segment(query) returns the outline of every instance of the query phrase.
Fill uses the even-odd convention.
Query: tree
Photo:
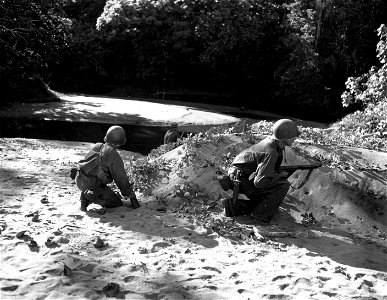
[[[72,0],[63,5],[64,12],[71,21],[71,26],[69,30],[69,42],[60,49],[60,59],[58,63],[52,67],[49,79],[51,84],[55,89],[63,91],[73,91],[94,93],[103,92],[106,88],[109,77],[104,68],[104,59],[106,55],[104,36],[96,29],[96,21],[103,11],[106,0]]]
[[[320,21],[320,33],[316,40],[316,51],[319,55],[321,60],[321,69],[324,74],[326,82],[326,86],[334,91],[334,97],[341,95],[344,89],[344,82],[350,76],[357,76],[367,71],[371,65],[375,65],[376,61],[374,54],[375,45],[377,44],[377,37],[375,34],[375,30],[380,24],[384,22],[387,16],[387,2],[378,0],[363,1],[363,0],[344,1],[338,0],[319,1],[325,4],[320,6],[321,16]]]
[[[327,110],[327,101],[324,88],[324,78],[320,68],[320,57],[315,51],[316,32],[318,32],[318,15],[315,8],[315,2],[308,0],[295,0],[283,5],[284,13],[283,21],[281,24],[281,35],[278,39],[277,43],[278,53],[276,68],[274,72],[274,83],[271,96],[275,101],[278,107],[282,107],[282,112],[293,113],[308,119],[315,110]]]
[[[342,108],[339,98],[344,88],[344,82],[352,74],[362,74],[376,61],[372,54],[377,41],[374,37],[373,33],[379,22],[387,17],[387,7],[385,1],[374,0],[368,1],[356,0],[352,1],[330,0],[292,0],[282,6],[287,9],[283,24],[284,31],[279,44],[282,53],[279,57],[280,63],[275,73],[277,85],[273,89],[274,93],[273,97],[284,103],[285,106],[290,104],[297,110],[303,108],[308,112],[305,116],[317,109],[330,119],[339,117],[346,111]]]
[[[387,102],[387,26],[383,24],[376,30],[380,40],[379,41],[376,48],[377,54],[376,56],[379,61],[380,67],[372,66],[368,72],[358,77],[349,77],[346,83],[346,89],[341,97],[343,106],[347,107],[352,104],[359,103],[364,107],[366,107],[372,104],[377,104],[383,101]]]
[[[374,148],[382,148],[386,146],[387,130],[387,28],[385,24],[382,24],[377,31],[380,40],[377,45],[377,57],[379,61],[379,67],[374,66],[366,73],[358,77],[350,77],[346,82],[346,90],[341,96],[343,106],[352,106],[355,104],[360,104],[362,109],[354,112],[343,119],[340,124],[351,128],[355,134],[370,137],[370,142]]]
[[[225,89],[241,95],[259,97],[253,105],[265,99],[268,93],[267,87],[271,85],[271,74],[273,70],[272,64],[275,60],[276,44],[278,38],[281,7],[270,1],[213,0],[206,1],[203,7],[195,29],[195,36],[201,47],[200,58],[200,64],[214,71],[216,77],[211,79],[219,84],[221,89]]]
[[[58,61],[58,50],[68,42],[68,29],[70,25],[69,20],[63,17],[63,12],[61,8],[61,2],[53,0],[2,0],[0,3],[1,16],[0,23],[0,51],[2,54],[0,57],[0,84],[4,91],[9,93],[9,98],[18,98],[33,95],[23,95],[23,91],[20,87],[24,86],[26,82],[32,78],[45,78],[49,69],[49,65]]]
[[[135,79],[147,84],[151,88],[190,88],[203,91],[224,91],[257,95],[257,85],[262,97],[267,91],[267,83],[272,78],[265,73],[272,71],[270,60],[273,55],[280,19],[279,6],[268,0],[257,1],[253,0],[183,0],[177,1],[171,0],[157,1],[141,0],[137,1],[125,0],[109,0],[106,5],[104,12],[98,20],[97,27],[107,37],[107,41],[115,46],[113,51],[125,62],[118,69],[124,74],[132,74],[128,77],[133,81]]]
[[[192,1],[188,0],[184,1],[152,1],[142,0],[138,1],[120,0],[110,0],[106,4],[103,14],[98,18],[97,27],[106,37],[107,45],[112,56],[118,57],[123,63],[116,69],[123,77],[132,81],[136,80],[146,84],[150,88],[161,85],[173,87],[176,76],[176,69],[181,64],[189,60],[192,49],[193,30],[194,26],[192,10]]]

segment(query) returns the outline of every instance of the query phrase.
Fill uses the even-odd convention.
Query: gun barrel
[[[311,165],[288,165],[290,166],[284,165],[279,167],[279,171],[289,171],[304,170],[308,170],[315,169],[321,167],[321,164],[315,164]]]

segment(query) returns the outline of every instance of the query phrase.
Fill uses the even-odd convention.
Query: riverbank
[[[104,135],[108,127],[114,124],[120,125],[126,130],[128,142],[122,149],[146,154],[163,143],[163,138],[171,123],[177,123],[179,132],[184,136],[193,133],[205,132],[212,127],[243,122],[251,124],[259,120],[274,120],[285,117],[262,111],[255,111],[232,107],[211,105],[196,103],[189,103],[159,99],[129,99],[89,96],[83,95],[67,95],[55,93],[61,101],[32,103],[12,103],[0,109],[0,137],[17,137],[98,143]],[[323,128],[327,126],[326,124],[301,120],[295,120],[299,125]]]
[[[94,122],[114,124],[127,124],[160,125],[168,126],[171,122],[178,122],[183,131],[185,129],[195,130],[193,126],[204,125],[213,126],[238,122],[243,119],[252,124],[255,120],[274,120],[285,117],[285,116],[268,112],[234,107],[187,102],[158,99],[128,99],[81,95],[68,95],[56,93],[61,101],[41,103],[11,103],[0,110],[0,117],[9,117],[16,118],[21,117],[35,119],[53,120],[75,122]],[[295,119],[299,125],[324,128],[329,124]]]

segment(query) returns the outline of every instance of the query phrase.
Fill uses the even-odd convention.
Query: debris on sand
[[[106,243],[99,237],[98,236],[93,244],[94,247],[100,249],[100,248],[104,248],[106,245]]]
[[[73,272],[71,268],[70,268],[65,264],[64,263],[63,275],[68,277],[72,277],[73,276]]]
[[[103,292],[104,292],[106,296],[110,297],[114,297],[118,295],[120,292],[120,288],[118,284],[113,282],[109,283],[103,287]]]
[[[24,230],[19,232],[16,234],[16,236],[18,239],[22,239],[25,235],[25,234],[27,231],[28,230]]]

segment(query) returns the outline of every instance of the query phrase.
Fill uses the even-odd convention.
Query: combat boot
[[[264,226],[269,224],[271,220],[271,217],[265,216],[263,216],[254,209],[251,213],[251,215],[249,216],[253,217],[258,224]]]
[[[224,198],[220,200],[222,201],[221,202],[223,207],[225,211],[225,215],[226,217],[230,217],[234,216],[231,210],[230,204],[230,200],[231,201],[233,200],[229,198]]]
[[[244,215],[244,209],[243,209],[238,201],[237,200],[235,204],[232,198],[225,198],[221,199],[222,206],[224,207],[225,211],[225,216],[230,217],[238,216],[240,215]]]
[[[222,205],[225,210],[225,216],[230,217],[246,215],[250,214],[252,210],[249,206],[249,201],[247,201],[239,199],[235,202],[232,198],[222,198],[221,201]]]
[[[84,194],[84,192],[81,192],[80,200],[81,202],[81,208],[80,206],[81,211],[82,211],[86,212],[87,210],[88,205],[90,204],[88,200],[86,198]]]

